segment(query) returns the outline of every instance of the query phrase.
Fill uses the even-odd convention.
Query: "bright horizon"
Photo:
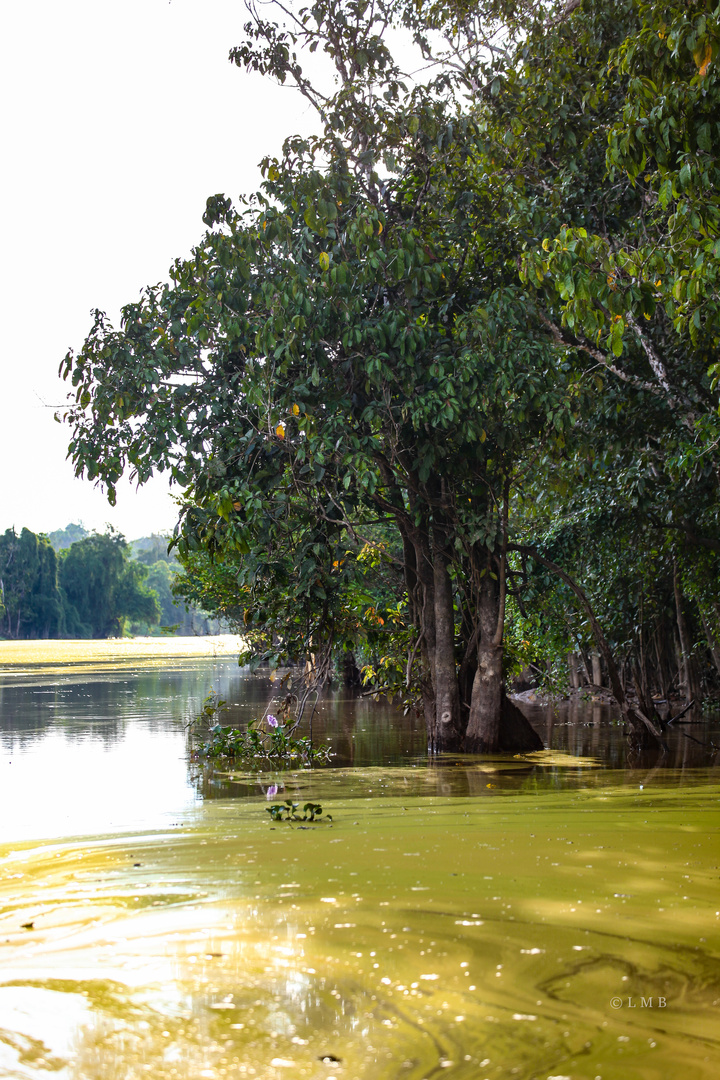
[[[266,154],[278,154],[286,135],[309,131],[314,121],[300,95],[244,73],[227,61],[230,48],[242,41],[245,8],[228,0],[129,0],[102,4],[73,0],[61,6],[41,1],[5,8],[2,23],[6,52],[0,83],[5,104],[1,138],[6,166],[0,179],[4,257],[1,268],[3,307],[2,370],[4,391],[0,404],[0,533],[11,527],[47,533],[76,522],[101,533],[109,523],[129,539],[172,530],[176,520],[174,504],[162,476],[135,491],[127,479],[120,484],[115,508],[90,481],[76,479],[66,455],[70,429],[53,421],[55,409],[63,406],[67,387],[56,374],[68,347],[79,348],[91,326],[91,308],[100,307],[117,323],[120,307],[137,298],[142,287],[164,279],[174,258],[187,255],[204,232],[202,217],[207,197],[220,191],[234,199],[256,189],[260,181],[259,162]]]

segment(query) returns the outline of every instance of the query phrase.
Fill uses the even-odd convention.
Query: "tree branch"
[[[557,343],[566,348],[574,348],[587,353],[600,364],[623,381],[637,388],[651,393],[656,396],[666,398],[666,394],[662,393],[656,385],[625,372],[612,363],[605,354],[581,339],[570,341],[563,335],[559,327],[548,318],[539,309],[537,313],[540,320],[550,332]]]

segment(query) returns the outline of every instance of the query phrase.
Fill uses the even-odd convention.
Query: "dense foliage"
[[[584,657],[589,681],[607,678],[632,730],[660,736],[651,698],[654,667],[666,696],[679,686],[698,697],[717,651],[718,423],[716,390],[718,221],[718,11],[703,3],[671,7],[621,0],[519,9],[496,3],[469,8],[323,0],[278,22],[253,14],[233,62],[296,86],[319,112],[321,135],[287,140],[281,160],[265,160],[262,191],[235,206],[221,194],[208,199],[205,235],[190,259],[174,263],[169,283],[150,288],[125,310],[119,331],[99,311],[85,346],[62,365],[74,388],[71,451],[78,471],[106,484],[110,496],[127,466],[140,482],[166,469],[185,492],[176,544],[186,568],[182,591],[243,623],[250,650],[275,662],[304,661],[316,685],[327,679],[340,653],[364,655],[366,677],[424,710],[431,748],[491,751],[534,746],[533,733],[505,697],[503,665],[532,662],[542,671],[567,652]],[[386,44],[393,24],[413,39],[432,72],[423,83],[406,80]],[[306,74],[304,56],[317,50],[332,60],[336,82],[328,92]],[[628,671],[633,671],[638,705],[627,702]]]
[[[113,532],[87,535],[56,552],[48,537],[34,534],[25,527],[18,536],[11,528],[0,539],[0,635],[11,638],[103,638],[122,635],[129,620],[140,619],[151,625],[159,622],[160,610],[156,595],[145,586],[147,570],[129,558],[129,548],[122,535]]]
[[[175,632],[196,634],[218,632],[221,623],[180,599],[172,592],[178,567],[173,556],[169,556],[167,539],[160,537],[144,538],[130,546],[120,534],[111,531],[103,535],[88,533],[81,525],[72,525],[45,536],[24,528],[19,535],[12,528],[0,536],[0,637],[19,639],[46,638],[106,638],[131,633]]]
[[[156,597],[146,587],[144,583],[147,572],[141,565],[129,559],[127,542],[119,533],[109,533],[104,535],[94,534],[72,545],[61,554],[59,580],[66,603],[66,629],[71,637],[104,638],[121,635],[125,619],[140,619],[153,623],[158,621],[160,613]]]
[[[58,637],[64,631],[64,604],[58,581],[58,567],[56,553],[48,539],[23,528],[19,536],[12,528],[0,536],[0,635],[13,638],[31,637]]]

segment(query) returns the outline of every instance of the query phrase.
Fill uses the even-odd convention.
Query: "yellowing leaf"
[[[484,429],[481,429],[480,436],[480,442],[483,443],[486,441],[486,433]]]
[[[712,58],[712,47],[709,42],[698,46],[693,53],[693,58],[698,69],[698,73],[701,78],[705,76]]]
[[[282,439],[285,437],[285,426],[281,423],[279,423],[275,430],[278,437]]]
[[[293,415],[298,416],[300,412],[299,406],[298,405],[294,403],[292,406],[292,411]]]
[[[330,263],[330,255],[326,252],[321,252],[318,260],[320,268],[324,273],[329,269]]]
[[[378,235],[380,235],[383,231],[383,226],[382,222],[378,222]]]

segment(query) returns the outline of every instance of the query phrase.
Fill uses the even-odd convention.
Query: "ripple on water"
[[[358,798],[335,799],[332,825],[303,830],[270,826],[263,799],[224,800],[196,809],[175,832],[18,847],[2,859],[0,1046],[11,1077],[47,1077],[47,1064],[68,1080],[128,1080],[134,1078],[304,1077],[367,1080],[571,1076],[609,1079],[717,1076],[717,834],[717,786],[687,791],[681,806],[674,792],[633,793],[611,784],[601,791],[506,795],[503,799],[380,796],[358,816]]]

